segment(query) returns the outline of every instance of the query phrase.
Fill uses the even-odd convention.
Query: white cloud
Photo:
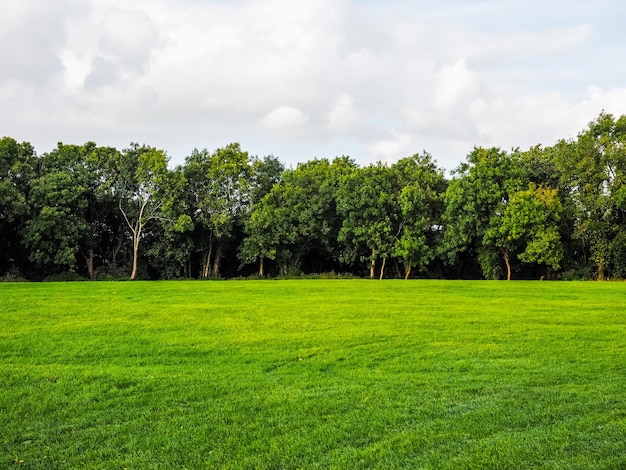
[[[333,133],[342,133],[351,134],[359,120],[359,114],[355,106],[355,100],[349,93],[341,93],[333,103],[328,114],[326,129]]]
[[[386,163],[391,163],[401,158],[417,153],[414,149],[415,142],[411,135],[392,131],[391,138],[377,141],[368,146],[368,151],[370,155],[369,162],[379,161]]]
[[[464,104],[478,93],[479,89],[479,81],[478,74],[467,67],[464,60],[459,60],[451,64],[444,64],[439,71],[433,93],[433,101],[435,106],[443,110],[451,110],[455,105]]]
[[[533,0],[514,2],[473,2],[441,1],[430,7],[426,2],[333,0],[285,0],[207,1],[123,0],[7,0],[0,22],[0,41],[17,45],[0,49],[0,127],[11,136],[33,142],[39,151],[47,151],[59,140],[75,142],[94,140],[103,145],[123,146],[135,140],[165,147],[179,162],[195,147],[216,148],[234,140],[258,145],[250,153],[275,154],[289,164],[315,156],[351,155],[359,161],[391,160],[427,150],[446,168],[454,167],[475,145],[528,146],[541,142],[547,145],[578,132],[603,109],[620,115],[626,112],[621,54],[626,37],[610,5],[569,8],[560,16],[546,14],[559,9]],[[498,22],[486,21],[488,12],[497,12]]]
[[[261,127],[269,131],[285,137],[289,137],[296,133],[301,133],[306,125],[309,119],[307,115],[299,109],[295,107],[283,105],[272,110],[263,117],[260,123]]]
[[[0,83],[5,80],[17,80],[24,82],[43,84],[61,74],[64,69],[58,54],[66,42],[65,22],[77,19],[87,8],[75,0],[57,0],[49,2],[40,2],[17,0],[7,0],[3,2],[0,20]]]

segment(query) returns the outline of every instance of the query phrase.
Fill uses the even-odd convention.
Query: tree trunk
[[[601,260],[597,263],[597,270],[598,268],[597,276],[597,280],[599,281],[603,281],[605,280],[605,276],[606,264],[604,260],[604,255]]]
[[[220,243],[218,243],[216,252],[213,264],[212,273],[215,277],[219,274],[221,255],[222,257],[222,247]]]
[[[407,280],[408,280],[411,272],[411,268],[410,264],[409,264],[406,270],[404,279]]]
[[[95,280],[94,263],[94,253],[92,248],[91,247],[88,251],[88,255],[86,258],[87,267],[88,271],[88,275],[90,280]]]
[[[507,281],[510,281],[511,279],[511,269],[509,257],[509,253],[508,249],[505,248],[503,251],[504,258],[507,269]]]
[[[259,264],[259,276],[262,277],[264,276],[264,258],[262,257],[260,257]]]
[[[375,275],[375,256],[376,252],[374,248],[373,247],[372,251],[370,269],[370,278],[373,279]]]
[[[386,256],[383,260],[380,271],[380,275],[379,280],[382,280],[384,276],[384,272],[386,263]]]
[[[394,260],[395,269],[397,274],[398,279],[401,279],[403,277],[401,273],[399,265],[397,260]]]
[[[133,236],[133,265],[130,279],[135,280],[137,275],[138,255],[140,238],[138,233],[134,233]]]
[[[144,199],[141,203],[138,217],[135,223],[132,224],[126,213],[122,208],[121,199],[119,203],[119,208],[128,226],[131,230],[133,235],[133,266],[130,279],[134,280],[137,275],[138,254],[141,235],[145,224],[150,218],[142,221],[144,211],[148,203],[148,199]]]
[[[211,260],[213,243],[212,240],[212,234],[209,240],[209,244],[207,257],[203,268],[203,273],[202,277],[206,279],[209,275],[209,269]]]

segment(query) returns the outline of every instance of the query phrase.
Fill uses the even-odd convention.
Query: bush
[[[350,273],[344,273],[326,272],[324,273],[312,273],[308,274],[296,273],[293,274],[289,273],[276,277],[282,279],[354,279],[359,278]]]
[[[19,269],[15,268],[10,268],[4,275],[0,277],[0,282],[27,282],[27,279],[23,277]]]
[[[65,282],[82,281],[86,281],[86,278],[74,272],[65,272],[63,273],[59,273],[53,274],[48,276],[43,279],[44,282]]]
[[[124,281],[129,280],[130,274],[130,269],[127,265],[122,267],[114,265],[108,265],[100,268],[97,272],[97,280],[102,281]]]
[[[583,280],[591,280],[595,279],[592,268],[590,267],[583,267],[581,268],[568,270],[561,273],[557,276],[557,279],[562,280],[568,281]]]

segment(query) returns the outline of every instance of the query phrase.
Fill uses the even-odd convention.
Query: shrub
[[[27,282],[27,279],[23,277],[19,269],[15,268],[10,268],[4,275],[0,277],[0,282]]]
[[[86,281],[87,279],[77,273],[73,272],[65,272],[53,274],[48,276],[43,279],[44,282],[63,282],[82,281]]]

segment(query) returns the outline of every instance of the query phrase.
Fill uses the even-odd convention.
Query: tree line
[[[253,157],[235,143],[212,151],[195,149],[182,165],[170,169],[165,151],[133,143],[127,149],[59,143],[53,151],[38,156],[31,144],[4,137],[0,142],[0,275],[5,279],[153,279],[285,276],[321,273],[339,273],[367,277],[399,277],[516,279],[561,278],[625,278],[626,270],[626,115],[618,118],[603,112],[575,138],[564,139],[549,147],[538,145],[527,150],[475,147],[448,179],[428,152],[407,157],[391,165],[379,163],[359,167],[351,158],[314,159],[287,169],[275,156]]]

